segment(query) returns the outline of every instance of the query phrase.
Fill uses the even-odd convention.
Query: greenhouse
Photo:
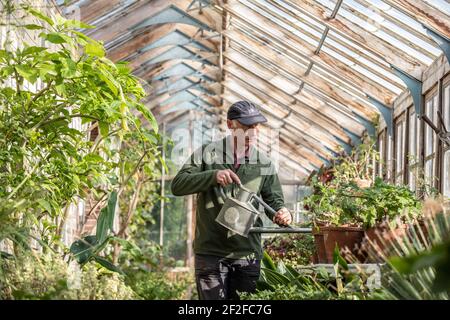
[[[0,0],[0,300],[388,300],[449,300],[450,287],[450,2],[441,0]],[[177,312],[186,315],[211,310],[187,304]],[[267,309],[250,306],[243,314],[268,313]]]

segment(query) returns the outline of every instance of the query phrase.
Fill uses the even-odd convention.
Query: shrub
[[[134,299],[138,298],[131,288],[126,285],[123,276],[109,271],[95,263],[89,263],[81,268],[75,261],[69,264],[62,259],[59,255],[47,253],[48,254],[41,254],[37,257],[30,254],[26,254],[14,259],[1,259],[0,264],[0,299],[63,300],[61,299],[80,300],[117,300]]]
[[[179,274],[172,278],[168,272],[142,272],[135,277],[130,284],[130,285],[141,298],[147,300],[171,300],[186,299],[190,298],[188,295],[190,287],[192,287],[194,282],[191,274],[185,273]]]

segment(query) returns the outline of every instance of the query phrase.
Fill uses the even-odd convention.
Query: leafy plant
[[[387,270],[384,272],[383,291],[378,294],[376,298],[427,300],[443,299],[448,300],[450,296],[449,255],[450,216],[448,206],[441,201],[427,200],[424,205],[425,218],[423,227],[415,226],[410,227],[407,233],[392,240],[392,246],[395,250],[391,255],[383,255]]]
[[[373,185],[363,189],[353,182],[342,184],[337,188],[325,185],[316,181],[315,187],[318,191],[303,201],[309,207],[311,216],[316,222],[334,225],[359,225],[369,228],[385,220],[392,221],[396,218],[410,218],[417,217],[420,212],[420,203],[413,193],[407,187],[392,185],[383,181],[381,178],[376,178]]]
[[[365,299],[370,295],[369,288],[364,285],[368,278],[363,273],[359,274],[350,271],[346,261],[340,255],[339,250],[336,246],[334,253],[334,274],[331,274],[322,267],[304,267],[296,269],[280,260],[277,265],[265,251],[262,262],[261,275],[260,279],[257,283],[257,292],[252,294],[242,293],[240,298],[253,300],[262,299],[268,299],[272,300],[285,299],[326,299],[330,300],[339,299]]]
[[[103,257],[99,255],[100,253],[106,246],[112,238],[109,234],[113,229],[113,224],[116,211],[117,199],[117,192],[113,191],[110,196],[106,207],[101,210],[97,224],[96,234],[88,236],[74,242],[70,247],[70,251],[78,262],[83,265],[93,260],[111,271],[122,273],[122,272],[119,268]]]
[[[176,276],[171,280],[168,273],[159,271],[160,272],[153,272],[141,273],[133,276],[132,280],[129,280],[129,284],[140,297],[146,300],[170,300],[187,299],[187,292],[194,287],[194,281],[192,275],[188,273],[182,273]]]
[[[140,101],[146,94],[139,81],[124,63],[114,63],[105,57],[105,51],[101,43],[88,37],[75,28],[92,28],[78,21],[68,20],[58,15],[51,18],[32,8],[22,6],[25,11],[40,21],[39,25],[24,25],[18,27],[38,32],[44,46],[34,46],[25,43],[16,50],[6,42],[0,51],[0,222],[0,240],[9,239],[16,246],[26,246],[30,239],[55,247],[64,247],[60,240],[63,232],[69,204],[91,197],[98,199],[99,205],[115,189],[119,198],[137,170],[157,171],[159,167],[154,165],[160,161],[158,126],[155,119]],[[104,244],[104,232],[100,239],[86,238],[84,245]],[[99,131],[97,138],[89,140],[89,134]],[[102,221],[111,221],[101,214]]]
[[[294,267],[301,265],[306,265],[311,263],[314,250],[314,240],[312,235],[304,234],[295,234],[291,235],[275,236],[264,241],[264,248],[267,253],[275,262],[282,261]]]
[[[78,264],[69,264],[58,254],[51,252],[37,256],[27,252],[12,259],[4,260],[0,260],[0,299],[33,300],[57,300],[66,299],[89,300],[117,299],[121,300],[126,299],[135,299],[139,298],[129,286],[125,285],[124,281],[124,277],[116,273],[109,272],[94,262],[86,263],[81,269]]]

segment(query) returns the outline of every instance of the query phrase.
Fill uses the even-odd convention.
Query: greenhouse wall
[[[377,139],[381,160],[378,164],[377,175],[382,177],[386,180],[400,184],[408,185],[411,189],[422,195],[428,195],[436,191],[450,197],[450,147],[440,140],[437,134],[428,123],[416,116],[416,107],[429,118],[437,128],[442,130],[439,111],[442,115],[442,119],[448,131],[450,127],[450,67],[446,56],[442,55],[425,71],[421,79],[422,87],[421,95],[422,101],[419,106],[415,106],[413,98],[409,91],[405,91],[394,101],[393,110],[392,134],[390,134],[385,120],[381,116]]]

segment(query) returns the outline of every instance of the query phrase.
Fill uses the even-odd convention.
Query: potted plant
[[[314,224],[313,232],[315,240],[317,262],[331,263],[333,250],[337,244],[340,248],[351,253],[360,260],[365,259],[365,252],[361,249],[363,240],[370,241],[377,241],[381,244],[378,234],[389,234],[386,221],[393,223],[397,217],[404,217],[415,212],[419,204],[413,193],[405,187],[392,185],[384,182],[378,177],[373,183],[369,178],[371,170],[370,159],[377,158],[378,154],[373,149],[373,143],[359,146],[354,154],[339,159],[333,170],[328,169],[323,172],[332,172],[332,179],[322,179],[323,174],[312,178],[314,193],[303,201],[305,206],[310,213]],[[401,227],[394,232],[389,236],[395,236],[397,232],[403,232]]]
[[[362,240],[364,235],[364,230],[356,217],[358,210],[357,206],[355,206],[355,202],[345,198],[342,194],[342,190],[330,185],[326,186],[315,179],[315,193],[303,201],[310,210],[314,224],[313,232],[316,248],[317,262],[322,263],[332,263],[333,257],[333,252],[336,245],[340,248],[357,254],[358,246]]]

